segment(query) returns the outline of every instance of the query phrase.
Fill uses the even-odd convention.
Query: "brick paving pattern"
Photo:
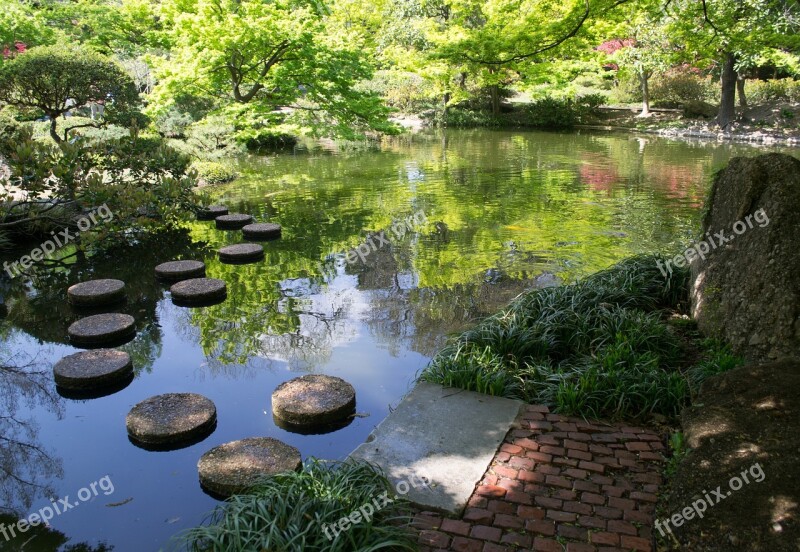
[[[584,552],[653,551],[652,529],[657,490],[661,482],[664,444],[658,433],[652,430],[619,424],[609,424],[553,414],[544,406],[529,405],[522,411],[516,429],[510,430],[489,468],[470,499],[461,519],[451,519],[434,512],[422,512],[416,515],[414,525],[419,532],[420,552],[454,551],[459,552],[509,552],[517,550]]]

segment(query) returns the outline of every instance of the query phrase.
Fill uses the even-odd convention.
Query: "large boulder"
[[[800,160],[787,155],[773,153],[751,158],[733,158],[727,167],[715,176],[703,224],[703,238],[695,246],[695,251],[708,251],[700,255],[691,255],[692,283],[692,313],[703,333],[729,341],[737,353],[751,360],[761,361],[800,356],[800,209]]]

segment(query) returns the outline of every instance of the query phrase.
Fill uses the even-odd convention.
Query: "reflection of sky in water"
[[[214,445],[250,436],[272,436],[298,447],[305,457],[341,458],[358,445],[400,399],[446,337],[494,311],[525,289],[561,282],[604,267],[629,253],[671,248],[691,237],[707,176],[733,153],[753,151],[740,146],[683,144],[656,139],[632,140],[627,136],[466,131],[433,137],[402,137],[384,142],[382,152],[297,154],[256,158],[242,167],[243,179],[213,192],[232,209],[283,224],[284,238],[265,244],[266,258],[261,264],[232,267],[216,261],[216,248],[239,241],[239,234],[215,231],[212,223],[190,223],[191,237],[208,246],[192,245],[184,239],[144,247],[133,255],[69,267],[23,288],[6,289],[5,349],[20,359],[36,358],[50,385],[50,365],[75,349],[65,344],[65,329],[75,316],[62,296],[67,285],[85,278],[120,277],[128,283],[129,303],[122,309],[138,319],[140,336],[125,348],[135,357],[138,378],[115,395],[84,401],[58,399],[49,408],[43,399],[15,405],[15,417],[32,421],[30,440],[50,453],[56,463],[27,466],[60,497],[109,474],[116,493],[87,502],[52,521],[54,528],[77,540],[107,540],[117,552],[155,550],[181,529],[198,524],[216,502],[200,491],[195,467],[199,456]],[[148,452],[131,445],[125,432],[125,414],[139,401],[164,392],[198,392],[214,400],[220,417],[216,431],[201,443],[173,452]],[[326,435],[297,435],[274,426],[269,395],[278,384],[307,371],[344,377],[356,387],[358,418],[342,430]],[[193,310],[175,307],[151,274],[154,265],[175,257],[205,259],[209,276],[228,280],[229,299],[219,306]],[[391,241],[353,264],[345,262],[345,253],[383,229]],[[400,238],[389,234],[391,223],[422,209],[429,223]],[[11,500],[9,505],[28,512],[48,504],[41,492],[28,509]],[[133,498],[123,506],[107,506]]]

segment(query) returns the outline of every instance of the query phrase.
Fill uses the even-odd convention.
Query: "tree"
[[[40,111],[50,118],[50,135],[57,144],[66,139],[70,130],[87,126],[100,126],[108,122],[129,122],[136,113],[132,111],[139,102],[138,94],[133,82],[123,69],[108,58],[82,48],[63,45],[34,47],[0,67],[0,101],[24,110]],[[62,138],[57,131],[58,118],[73,110],[91,103],[97,103],[105,106],[104,120],[65,127]]]

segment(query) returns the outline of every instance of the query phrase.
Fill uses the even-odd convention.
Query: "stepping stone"
[[[137,404],[131,409],[126,418],[127,431],[132,440],[145,444],[158,445],[180,443],[208,433],[213,427],[217,417],[215,405],[210,399],[196,393],[168,393],[149,398]]]
[[[255,244],[236,244],[223,247],[218,252],[220,260],[226,263],[245,263],[260,260],[264,258],[264,249],[261,245]]]
[[[131,315],[116,313],[106,313],[86,317],[79,320],[70,325],[68,329],[68,334],[73,345],[91,347],[127,342],[135,336],[135,320]]]
[[[260,240],[267,240],[276,239],[281,237],[282,228],[280,225],[272,223],[256,223],[254,224],[248,224],[242,228],[243,236],[246,239],[259,241]]]
[[[276,439],[264,437],[255,437],[227,443],[209,450],[200,459],[198,463],[199,478],[202,486],[209,491],[220,496],[228,496],[245,491],[265,476],[284,472],[295,471],[300,468],[302,461],[299,450]]]
[[[168,281],[176,282],[188,279],[197,278],[201,278],[205,276],[205,265],[203,262],[194,260],[182,260],[180,261],[173,261],[162,263],[155,267],[155,273],[157,278]]]
[[[409,481],[418,474],[424,474],[434,485],[427,487],[413,487],[406,496],[412,503],[429,510],[437,510],[460,516],[477,484],[482,478],[509,430],[513,426],[524,402],[467,391],[458,390],[420,381],[417,385],[349,457],[364,460],[378,465],[392,482]]]
[[[227,214],[215,218],[216,226],[217,229],[232,230],[238,230],[253,222],[254,218],[250,215],[242,214]]]
[[[53,366],[54,378],[57,385],[65,389],[82,390],[98,387],[103,387],[120,382],[130,377],[133,373],[133,367],[131,359],[128,353],[112,349],[96,349],[98,350],[85,351],[66,356],[60,360]]]
[[[228,208],[222,205],[213,205],[198,211],[197,216],[197,220],[213,220],[220,216],[227,215],[229,211]]]
[[[99,279],[84,282],[73,285],[68,288],[67,293],[69,303],[75,306],[82,307],[92,307],[117,304],[125,300],[125,282],[115,279]]]
[[[284,382],[276,388],[272,395],[272,409],[275,416],[290,424],[300,426],[321,425],[336,422],[346,418],[355,412],[356,399],[354,387],[341,378],[323,375],[307,375]]]
[[[207,278],[194,278],[179,282],[171,286],[170,290],[173,303],[180,306],[206,306],[224,301],[227,296],[227,288],[226,284],[223,280]]]

